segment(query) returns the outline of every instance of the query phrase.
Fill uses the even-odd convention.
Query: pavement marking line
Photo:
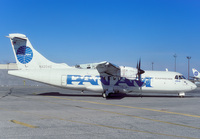
[[[88,103],[94,104],[107,105],[121,107],[127,108],[138,109],[150,111],[152,111],[166,113],[185,116],[191,117],[200,118],[200,116],[198,115],[192,115],[183,113],[179,113],[175,112],[165,111],[153,109],[148,108],[136,107],[130,106],[120,105],[105,103],[90,101],[78,100],[66,98],[53,96],[45,96],[48,97],[60,99],[75,101],[83,102]]]
[[[121,115],[132,117],[141,119],[148,120],[152,121],[159,122],[167,124],[175,125],[184,127],[196,129],[200,129],[199,127],[195,127],[187,125],[175,123],[164,121],[153,119],[142,117],[131,115],[120,113],[109,111],[102,110],[98,109],[89,108],[78,106],[80,108],[89,109],[99,111],[110,113]],[[46,101],[45,101],[41,101],[44,102],[56,104],[60,104],[59,103]],[[75,101],[79,101],[77,100],[72,100]],[[61,99],[63,99],[62,97]],[[71,100],[70,98],[69,100]]]
[[[135,132],[145,133],[157,135],[167,136],[180,138],[191,139],[198,139],[200,138],[195,138],[182,136],[174,135],[167,134],[154,132],[144,131],[137,130],[124,128],[111,126],[104,125],[92,123],[83,122],[79,121],[68,120],[59,118],[59,120],[69,121],[72,122],[84,124],[96,126],[101,127],[103,127],[115,129],[123,130]]]
[[[110,111],[103,110],[99,109],[90,108],[79,106],[74,106],[76,107],[84,109],[94,110],[96,111],[100,111],[104,112],[109,113],[120,115],[126,116],[130,117],[137,118],[141,119],[146,120],[157,122],[168,124],[179,126],[190,128],[196,129],[200,129],[200,127],[195,127],[187,125],[175,123],[165,121],[153,119],[143,117],[132,115],[121,113]],[[44,102],[54,104],[66,105],[68,104],[63,104],[55,102],[45,101],[41,101]],[[70,106],[72,106],[71,104]]]
[[[44,115],[38,114],[28,112],[18,111],[14,111],[17,112],[27,114],[36,115],[34,116],[44,117],[50,119],[54,119],[66,121],[71,122],[84,124],[96,126],[101,127],[103,127],[115,129],[123,130],[135,132],[145,133],[157,135],[167,136],[180,138],[191,139],[199,139],[197,138],[187,137],[183,136],[173,135],[161,133],[153,132],[145,131],[130,129],[118,127],[104,125],[92,123],[83,122],[79,121],[70,120],[57,117],[48,116]],[[39,128],[36,126],[34,126],[24,123],[14,120],[10,120],[11,122],[25,126],[32,128]],[[7,109],[2,109],[5,110],[9,110]]]
[[[175,125],[189,128],[200,129],[200,127],[195,127],[186,125],[180,124],[169,122],[158,120],[147,118],[133,115],[125,114],[116,112],[103,110],[99,109],[87,108],[79,106],[78,107],[80,108],[92,110],[100,111],[104,112],[109,113],[120,115],[131,117],[142,119],[151,121],[164,123],[167,124]]]
[[[35,126],[25,123],[15,120],[10,120],[11,122],[21,125],[31,128],[38,128],[38,126]]]

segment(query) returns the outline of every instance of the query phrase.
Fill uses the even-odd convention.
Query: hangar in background
[[[13,69],[17,69],[17,67],[16,63],[9,63],[7,64],[0,64],[0,69],[8,69],[6,70]]]

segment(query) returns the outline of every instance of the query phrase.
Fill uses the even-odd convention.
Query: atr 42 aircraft
[[[185,96],[185,92],[193,90],[196,88],[196,85],[189,81],[185,79],[183,75],[177,72],[161,71],[144,71],[140,68],[141,66],[141,61],[137,64],[137,68],[128,67],[122,66],[117,66],[111,63],[106,61],[98,63],[94,63],[78,65],[71,67],[66,64],[62,63],[54,63],[48,60],[33,48],[29,40],[25,35],[21,34],[9,34],[8,38],[10,38],[16,61],[19,70],[11,70],[7,72],[12,75],[44,83],[51,85],[69,89],[79,90],[83,91],[88,90],[96,92],[100,92],[104,98],[108,97],[112,93],[124,93],[137,92],[170,93],[176,93],[180,96]]]

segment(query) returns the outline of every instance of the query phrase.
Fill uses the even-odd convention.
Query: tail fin
[[[194,68],[192,69],[194,77],[199,78],[200,78],[200,73]]]
[[[60,64],[54,63],[48,60],[33,48],[28,38],[23,34],[19,34],[15,33],[17,34],[9,34],[8,38],[10,38],[13,50],[15,57],[17,63],[18,69],[23,69],[21,70],[28,69],[56,69],[66,68],[70,67],[66,64],[62,63]]]

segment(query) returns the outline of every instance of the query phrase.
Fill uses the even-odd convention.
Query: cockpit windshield
[[[177,75],[176,74],[175,79],[187,79],[182,75]]]
[[[180,74],[179,79],[187,79],[182,75],[181,76]]]

